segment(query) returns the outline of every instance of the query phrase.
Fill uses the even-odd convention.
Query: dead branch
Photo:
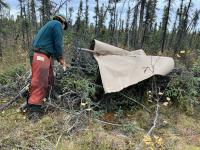
[[[159,106],[159,101],[157,100],[156,110],[155,114],[156,114],[153,122],[153,126],[151,127],[147,134],[148,135],[150,136],[153,130],[156,126],[158,118],[160,105]]]
[[[68,0],[63,1],[61,0],[59,5],[57,9],[55,10],[53,14],[55,15],[55,14],[59,12],[59,11],[67,1]]]
[[[144,108],[147,112],[151,113],[151,111],[143,104],[142,104],[135,100],[121,93],[120,94],[120,95],[128,99],[133,101]]]
[[[18,94],[12,99],[6,103],[0,106],[0,111],[2,111],[7,108],[12,104],[17,101],[20,97],[24,97],[22,96],[27,90],[28,92],[29,86],[29,84],[26,85],[26,86],[22,88]]]

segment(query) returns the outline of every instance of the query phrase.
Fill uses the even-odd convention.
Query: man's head
[[[64,30],[67,30],[68,26],[68,23],[65,17],[64,16],[59,14],[60,15],[55,15],[53,18],[53,20],[57,20],[57,21],[61,22]]]

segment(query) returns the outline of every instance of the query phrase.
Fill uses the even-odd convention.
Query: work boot
[[[22,112],[20,113],[25,114],[26,113],[29,106],[28,103],[29,96],[30,94],[28,89],[26,92],[25,90],[25,92],[21,94],[21,96],[25,101],[19,108],[19,112]]]
[[[42,111],[41,105],[39,105],[27,104],[29,105],[27,110],[27,114],[26,115],[29,120],[34,123],[38,122],[42,117],[44,114],[43,109]]]

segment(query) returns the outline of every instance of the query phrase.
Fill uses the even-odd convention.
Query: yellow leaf
[[[151,91],[147,91],[148,94],[153,93]]]
[[[182,54],[184,54],[186,52],[183,50],[179,52]]]
[[[145,135],[143,139],[144,143],[149,144],[150,144],[151,140],[152,141],[150,136],[146,135]]]
[[[150,150],[154,150],[154,148],[153,147],[149,147]]]
[[[163,122],[164,124],[168,124],[168,123],[165,119]]]
[[[161,145],[163,141],[162,138],[155,135],[154,134],[155,142],[156,144]]]
[[[47,100],[47,98],[44,98],[43,101],[46,102]]]
[[[171,100],[170,97],[167,97],[166,100],[169,101]]]
[[[86,105],[86,103],[81,102],[81,106],[85,107]]]
[[[91,111],[93,109],[89,108],[84,110],[88,111]]]
[[[148,101],[152,103],[153,101],[149,99]]]
[[[169,103],[168,102],[164,102],[163,104],[164,106],[168,106]]]

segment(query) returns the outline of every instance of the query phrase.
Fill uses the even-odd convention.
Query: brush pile
[[[169,77],[162,77],[160,76],[154,77],[139,83],[139,84],[131,86],[125,89],[120,92],[108,94],[104,94],[97,62],[91,54],[87,52],[81,50],[76,47],[72,47],[72,56],[71,67],[67,69],[64,73],[60,65],[54,65],[55,72],[56,74],[55,79],[55,85],[50,91],[49,95],[47,98],[47,103],[63,109],[74,110],[79,110],[82,106],[86,109],[106,109],[107,111],[116,110],[122,107],[123,108],[128,109],[134,105],[142,107],[146,109],[142,103],[147,103],[150,97],[155,95],[165,89],[167,84],[169,80]],[[15,74],[10,77],[8,81],[1,77],[0,84],[1,82],[0,89],[1,93],[0,98],[3,99],[7,97],[13,97],[18,94],[19,90],[26,86],[30,81],[30,71],[25,72],[25,69],[15,69]],[[151,94],[147,93],[151,90]]]

